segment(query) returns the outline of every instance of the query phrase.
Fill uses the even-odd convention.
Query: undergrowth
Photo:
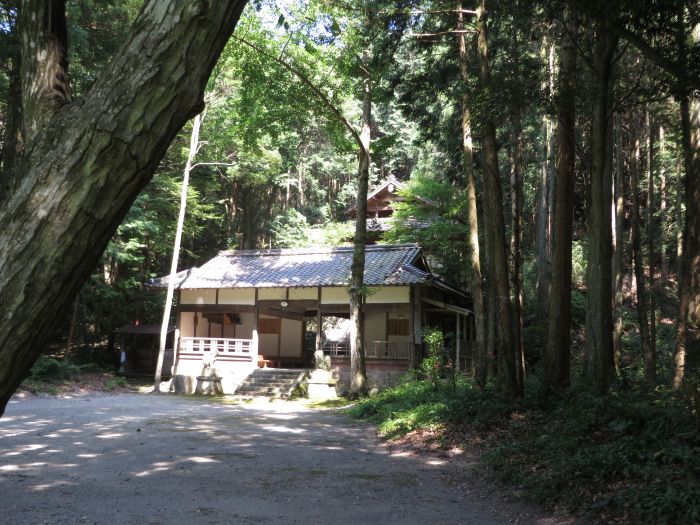
[[[597,522],[675,524],[700,522],[700,439],[693,415],[694,408],[689,396],[659,389],[632,388],[601,398],[575,387],[564,397],[555,400],[544,396],[535,379],[529,383],[525,399],[516,407],[500,401],[491,389],[477,390],[468,379],[459,379],[454,386],[443,384],[436,390],[429,381],[409,380],[360,403],[349,410],[354,416],[375,422],[383,435],[392,438],[420,429],[440,430],[453,438],[475,432],[482,436],[484,459],[499,479],[516,488],[518,492],[550,509],[576,511]]]
[[[34,364],[28,376],[23,382],[20,388],[31,393],[55,395],[75,391],[101,391],[112,392],[126,389],[130,386],[128,381],[125,377],[115,376],[113,370],[106,370],[94,363],[78,364],[72,359],[41,356]]]

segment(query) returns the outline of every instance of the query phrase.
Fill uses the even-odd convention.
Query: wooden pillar
[[[255,288],[255,294],[254,301],[255,305],[254,314],[254,320],[252,334],[253,345],[255,352],[255,356],[254,358],[257,362],[257,356],[259,353],[259,344],[258,329],[259,315],[258,294],[258,290],[259,289]],[[253,365],[257,366],[256,361]]]
[[[317,298],[317,306],[316,325],[317,323],[316,332],[316,341],[315,350],[318,351],[322,349],[322,326],[321,303],[321,287],[318,287]]]
[[[456,329],[456,371],[459,372],[460,370],[460,362],[461,340],[461,331],[460,327],[461,321],[461,317],[459,313],[455,313]]]

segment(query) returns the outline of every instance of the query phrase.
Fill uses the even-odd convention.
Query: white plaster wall
[[[251,305],[255,305],[255,289],[243,288],[241,289],[219,289],[219,304],[230,304]]]
[[[284,300],[286,297],[286,290],[283,288],[258,288],[258,300]]]
[[[318,296],[318,292],[317,288],[290,288],[289,291],[289,300],[317,300]]]
[[[321,302],[323,304],[330,304],[349,303],[349,296],[346,287],[322,287]]]
[[[216,289],[197,289],[195,290],[181,290],[181,304],[216,304]]]
[[[387,286],[385,287],[372,287],[373,293],[367,296],[365,302],[368,303],[387,303],[391,304],[396,303],[410,303],[410,287],[406,286]]]

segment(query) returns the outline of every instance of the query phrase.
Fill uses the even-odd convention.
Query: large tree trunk
[[[367,238],[366,231],[367,200],[369,177],[371,137],[371,93],[369,71],[369,55],[366,50],[363,55],[363,62],[364,66],[362,128],[360,135],[361,141],[358,157],[359,162],[354,247],[349,291],[351,328],[350,341],[350,350],[351,396],[356,397],[367,394],[367,384],[365,360],[364,329],[362,314],[362,304],[365,294],[364,287],[365,247]]]
[[[700,97],[696,93],[691,100],[686,94],[681,96],[682,134],[685,170],[684,187],[684,198],[686,211],[682,238],[683,246],[680,260],[678,329],[674,362],[674,373],[673,384],[674,388],[680,388],[685,380],[688,352],[700,353]]]
[[[682,250],[679,263],[679,306],[677,338],[674,360],[674,369],[673,388],[680,388],[685,381],[688,352],[700,353],[700,94],[687,88],[684,81],[679,81],[682,134],[682,144],[685,175],[683,182],[684,197],[686,212],[682,236]],[[678,10],[678,46],[682,64],[686,64],[686,34],[683,8]],[[692,44],[696,45],[700,43],[700,23],[692,31]]]
[[[480,257],[476,187],[474,173],[473,151],[469,97],[467,93],[468,73],[468,58],[465,35],[458,32],[458,45],[460,61],[460,74],[463,84],[463,93],[461,102],[462,118],[462,161],[465,178],[467,198],[467,214],[469,231],[471,284],[471,290],[473,298],[475,319],[475,348],[473,349],[474,377],[477,384],[482,387],[486,384],[488,368],[487,349],[485,330],[486,325],[483,288]],[[457,20],[457,32],[464,30],[462,0],[456,0]]]
[[[596,25],[592,77],[592,163],[590,187],[591,198],[588,221],[588,282],[586,332],[586,376],[595,391],[601,395],[607,393],[612,377],[614,361],[612,338],[612,243],[611,220],[612,185],[608,144],[609,120],[609,90],[613,55],[617,39],[610,34],[602,22]]]
[[[573,212],[575,170],[575,131],[576,57],[575,39],[577,32],[576,18],[568,12],[561,35],[560,54],[560,91],[558,99],[557,126],[556,205],[554,219],[552,270],[552,280],[548,326],[546,379],[548,386],[556,390],[562,390],[568,386],[570,379],[570,338],[571,316],[572,258]]]
[[[43,109],[39,109],[40,118],[26,116],[25,122],[37,127],[33,140],[27,143],[24,157],[18,171],[22,180],[0,211],[0,294],[4,320],[0,325],[0,411],[4,408],[11,395],[29,370],[54,326],[94,267],[104,248],[141,189],[147,184],[170,143],[183,124],[201,109],[204,88],[214,64],[233,29],[246,2],[241,0],[193,3],[185,0],[151,1],[145,3],[132,28],[131,35],[83,99],[62,107],[53,117],[47,119]],[[36,95],[33,88],[26,95],[35,107],[46,105],[32,100]],[[25,5],[22,16],[38,22]],[[23,61],[31,61],[30,55],[23,55]]]
[[[505,228],[502,193],[499,169],[495,123],[489,111],[485,111],[480,117],[482,129],[482,147],[484,159],[484,192],[485,196],[484,215],[488,230],[487,243],[491,255],[489,259],[492,264],[490,274],[496,300],[493,311],[496,316],[496,342],[498,367],[497,386],[501,394],[507,399],[513,400],[521,396],[523,392],[518,388],[515,369],[515,346],[513,340],[513,321],[511,307],[508,265],[506,255]],[[485,93],[493,93],[489,62],[487,28],[487,13],[485,0],[480,0],[477,15],[478,53],[480,86]]]

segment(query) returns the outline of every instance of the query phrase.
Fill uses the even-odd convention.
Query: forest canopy
[[[180,269],[200,264],[221,250],[288,247],[358,241],[350,213],[363,189],[393,177],[402,183],[402,199],[384,242],[418,242],[425,250],[433,269],[453,284],[471,290],[477,327],[471,372],[479,385],[494,382],[501,397],[521,399],[528,375],[540,377],[548,392],[560,392],[579,381],[601,396],[628,380],[677,387],[695,383],[700,342],[700,10],[694,0],[606,3],[550,0],[485,2],[403,0],[339,3],[322,0],[229,2],[195,12],[174,1],[183,14],[177,23],[158,10],[159,2],[5,1],[0,4],[0,204],[0,296],[8,313],[0,337],[5,401],[39,354],[71,337],[75,347],[109,349],[116,327],[135,320],[154,321],[162,310],[161,299],[145,289],[149,279],[167,273],[175,230],[179,192],[192,115],[202,113],[201,141],[189,188]],[[46,46],[48,60],[28,61],[28,44]],[[168,28],[159,40],[147,41],[148,27]],[[186,61],[173,50],[197,42]],[[41,199],[60,187],[53,204]],[[190,19],[197,31],[181,32]],[[45,298],[27,305],[40,289]]]

